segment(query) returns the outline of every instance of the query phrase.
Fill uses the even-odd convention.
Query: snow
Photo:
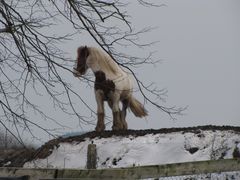
[[[206,131],[199,131],[199,133],[183,132],[177,132],[165,134],[148,134],[144,136],[140,136],[136,137],[132,136],[124,137],[118,136],[114,136],[110,138],[96,138],[92,139],[86,138],[84,142],[60,143],[58,149],[56,146],[51,155],[44,159],[37,159],[33,161],[25,163],[24,168],[30,168],[34,167],[41,168],[77,168],[84,169],[86,165],[87,151],[87,146],[93,141],[97,148],[98,162],[97,167],[98,169],[105,168],[110,168],[127,167],[147,165],[163,164],[183,162],[207,160],[224,158],[225,159],[232,158],[232,155],[235,148],[240,148],[240,135],[233,131],[212,131],[208,130]]]
[[[11,161],[6,162],[3,166],[3,167],[6,166],[10,165],[11,163]]]

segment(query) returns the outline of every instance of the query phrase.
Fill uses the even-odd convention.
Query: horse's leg
[[[115,130],[119,130],[123,129],[123,123],[122,125],[120,110],[119,105],[120,97],[119,93],[114,93],[111,99],[112,101],[112,106],[113,120],[113,124],[112,129]]]
[[[110,108],[112,109],[113,107],[113,102],[110,100],[107,101]]]
[[[120,113],[120,118],[122,125],[121,124],[122,128],[122,129],[127,130],[128,128],[128,126],[126,120],[125,121],[126,115],[126,110],[128,106],[128,102],[126,101],[122,101],[123,105],[123,108],[121,112]],[[112,101],[108,100],[108,104],[111,109],[113,108],[113,104]]]
[[[105,130],[104,117],[104,94],[102,90],[98,90],[94,92],[96,93],[95,94],[97,103],[97,116],[98,120],[97,123],[95,130],[98,132],[104,131]]]
[[[128,104],[129,103],[127,99],[123,99],[125,100],[122,100],[122,104],[121,117],[123,128],[125,130],[129,129],[128,128],[128,126],[126,120],[126,116],[127,112]]]

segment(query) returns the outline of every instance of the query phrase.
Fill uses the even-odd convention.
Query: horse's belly
[[[113,76],[108,75],[110,74],[106,74],[106,78],[112,80],[114,82],[115,86],[115,91],[119,93],[121,98],[122,99],[126,98],[130,95],[131,95],[133,87],[133,83],[131,82],[133,82],[129,74],[124,73],[115,77]]]
[[[116,82],[115,85],[115,90],[120,93],[121,100],[122,99],[124,99],[128,97],[132,92],[132,86],[129,80],[125,80],[125,81]]]

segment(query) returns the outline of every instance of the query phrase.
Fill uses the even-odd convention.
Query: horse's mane
[[[99,49],[94,47],[90,47],[90,55],[95,58],[94,59],[95,61],[96,59],[101,67],[102,68],[116,75],[119,73],[119,69],[121,72],[121,69],[113,59],[107,54]]]

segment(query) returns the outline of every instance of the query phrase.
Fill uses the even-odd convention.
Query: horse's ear
[[[84,49],[85,57],[88,57],[89,53],[89,50],[87,46],[85,46]]]
[[[87,58],[89,54],[89,48],[86,46],[82,47],[84,46],[82,46],[78,48],[77,51],[78,57],[82,57]]]

